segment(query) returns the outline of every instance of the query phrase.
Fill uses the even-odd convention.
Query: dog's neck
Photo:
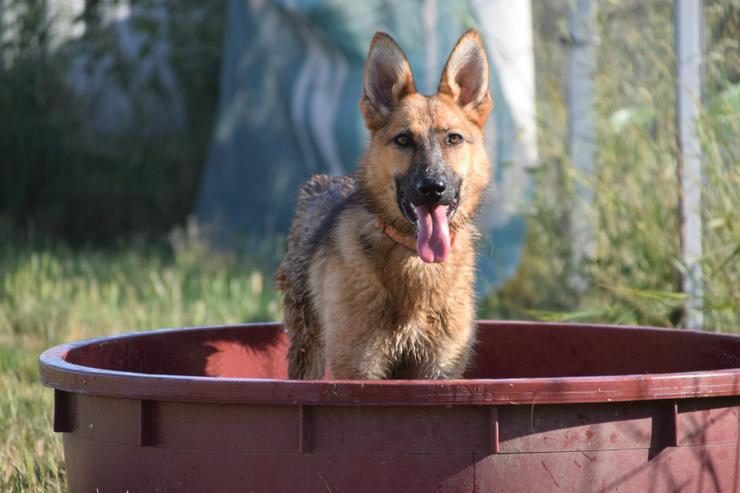
[[[414,251],[417,250],[416,240],[413,236],[402,233],[389,224],[384,223],[380,217],[376,217],[375,225],[384,235],[398,244]],[[451,242],[451,246],[454,246],[456,236],[455,232],[452,232],[450,240]]]
[[[381,230],[384,235],[398,244],[412,250],[416,251],[416,241],[413,236],[404,234],[400,232],[392,226],[383,222],[381,218],[377,216],[375,224],[377,228]]]

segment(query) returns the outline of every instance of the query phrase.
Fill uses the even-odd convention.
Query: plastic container
[[[571,491],[737,491],[740,484],[740,337],[682,330],[586,325],[483,321],[480,326],[476,360],[463,381],[287,381],[287,338],[278,324],[163,330],[104,338],[65,345],[48,350],[40,357],[43,384],[55,388],[54,430],[62,433],[69,485],[72,492],[217,491],[427,492],[432,491],[530,492]]]

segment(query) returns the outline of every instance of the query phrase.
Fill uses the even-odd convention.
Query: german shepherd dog
[[[417,93],[410,66],[402,50],[388,34],[378,32],[372,40],[364,70],[364,91],[359,105],[372,138],[355,174],[341,177],[315,176],[301,187],[297,210],[288,238],[288,250],[275,276],[284,301],[284,321],[291,343],[288,356],[290,379],[320,379],[326,375],[340,379],[427,379],[460,378],[466,368],[475,338],[474,305],[475,213],[489,179],[490,165],[483,144],[483,126],[493,104],[488,88],[488,63],[479,34],[471,30],[460,38],[451,53],[442,74],[437,94],[426,96]]]

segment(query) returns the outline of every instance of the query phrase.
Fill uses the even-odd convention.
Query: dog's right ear
[[[396,42],[388,35],[382,32],[377,32],[373,38],[369,50],[364,72],[364,88],[360,106],[368,128],[373,131],[382,126],[388,114],[395,109],[402,99],[416,92],[413,76],[407,58]]]

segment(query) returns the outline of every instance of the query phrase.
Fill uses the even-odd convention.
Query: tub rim
[[[588,376],[439,380],[304,380],[234,378],[135,373],[89,367],[67,362],[65,358],[70,350],[84,346],[138,337],[155,336],[172,332],[203,331],[257,327],[282,327],[278,322],[172,328],[133,332],[66,343],[48,349],[41,354],[39,360],[42,384],[57,390],[85,395],[114,398],[195,403],[294,405],[405,406],[426,406],[589,403],[731,396],[740,395],[740,368],[667,373]],[[478,320],[478,326],[563,327],[583,327],[625,331],[673,332],[677,330],[707,337],[740,340],[740,335],[681,329],[603,324]]]

